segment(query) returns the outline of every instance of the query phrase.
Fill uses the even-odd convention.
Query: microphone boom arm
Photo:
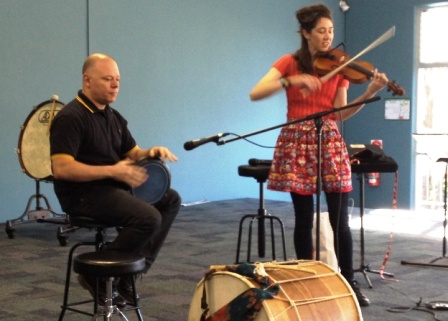
[[[382,98],[379,96],[375,96],[360,102],[354,103],[349,104],[339,108],[334,108],[330,110],[316,113],[305,117],[300,119],[295,120],[278,125],[260,130],[240,136],[226,140],[222,141],[218,141],[215,143],[219,146],[231,142],[255,135],[283,127],[299,122],[310,120],[315,120],[324,116],[334,113],[339,112],[346,109],[353,108],[357,106],[370,103],[376,101],[380,100]]]

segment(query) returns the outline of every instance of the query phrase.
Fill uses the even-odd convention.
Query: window
[[[415,208],[439,209],[443,207],[443,192],[446,163],[436,161],[440,158],[448,156],[448,53],[443,28],[448,16],[448,2],[442,5],[425,7],[418,10],[418,39],[416,69],[417,73],[417,88],[415,121],[416,157]]]

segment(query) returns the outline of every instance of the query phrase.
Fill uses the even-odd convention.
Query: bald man
[[[99,53],[91,54],[85,61],[82,70],[82,89],[78,91],[78,96],[57,113],[51,126],[50,141],[50,149],[55,192],[65,213],[73,217],[79,216],[90,217],[100,222],[122,227],[117,237],[105,250],[114,250],[138,253],[146,258],[146,273],[154,261],[180,208],[181,198],[175,190],[170,189],[162,199],[153,205],[147,203],[135,197],[130,193],[131,189],[145,183],[148,178],[145,168],[135,165],[135,161],[145,157],[158,157],[163,160],[178,161],[177,157],[167,147],[159,146],[143,149],[138,146],[127,126],[127,122],[120,113],[109,105],[116,100],[120,87],[120,75],[118,65],[112,57]],[[114,304],[121,307],[133,301],[132,282],[129,278],[121,278],[114,289]],[[95,279],[87,275],[79,275],[78,282],[93,295],[95,286]],[[105,304],[105,287],[102,283],[99,295],[100,303]]]

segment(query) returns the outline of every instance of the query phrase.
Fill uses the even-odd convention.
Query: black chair
[[[270,160],[249,159],[249,165],[242,165],[238,167],[238,175],[245,177],[251,177],[256,179],[259,184],[259,206],[257,214],[250,214],[244,215],[240,221],[239,228],[238,240],[236,258],[236,263],[240,263],[239,259],[241,246],[242,231],[244,222],[246,219],[250,219],[247,253],[247,262],[251,262],[252,223],[256,220],[258,221],[258,253],[259,257],[265,257],[265,249],[266,245],[265,234],[265,220],[270,220],[272,255],[273,260],[276,260],[274,227],[274,220],[280,224],[281,231],[284,259],[286,262],[286,249],[283,223],[279,217],[269,215],[265,207],[264,196],[264,183],[267,181],[272,161]]]

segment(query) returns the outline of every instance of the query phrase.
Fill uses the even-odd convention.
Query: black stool
[[[72,217],[70,219],[70,231],[82,228],[92,229],[96,230],[95,239],[92,241],[84,241],[74,244],[71,248],[69,252],[67,265],[65,286],[63,304],[61,307],[61,312],[58,320],[62,321],[66,310],[70,310],[93,316],[93,314],[82,312],[70,307],[86,303],[92,302],[92,300],[73,303],[68,303],[71,277],[71,273],[73,261],[73,257],[76,249],[82,246],[93,246],[97,252],[101,251],[107,243],[105,239],[107,228],[115,228],[115,226],[106,225],[88,217]],[[58,231],[58,237],[64,233],[67,231]],[[93,311],[96,313],[96,303]]]
[[[274,225],[274,221],[277,221],[280,225],[282,236],[282,240],[284,259],[286,262],[286,249],[283,223],[279,217],[269,215],[265,209],[264,196],[264,191],[263,184],[267,181],[272,161],[270,160],[249,159],[249,165],[242,165],[238,167],[238,174],[241,176],[255,178],[259,184],[259,205],[258,214],[250,214],[244,215],[240,221],[238,239],[236,258],[236,263],[240,263],[239,260],[243,224],[246,219],[251,219],[249,226],[249,232],[247,256],[247,262],[250,262],[251,250],[252,228],[252,223],[256,220],[258,220],[258,251],[259,257],[265,257],[265,219],[270,220],[272,253],[273,260],[276,259],[275,248]]]
[[[114,251],[104,251],[100,252],[90,252],[81,254],[75,257],[73,264],[73,268],[74,272],[84,275],[94,276],[97,279],[95,300],[95,308],[93,316],[94,320],[103,315],[103,320],[107,321],[111,320],[113,314],[118,314],[123,320],[128,320],[124,314],[112,302],[112,283],[116,277],[120,277],[133,276],[142,272],[145,268],[145,258],[131,253]],[[100,278],[106,278],[106,301],[104,311],[98,312],[97,306],[98,302],[98,283]],[[143,321],[136,293],[134,277],[131,277],[134,302],[132,309],[136,311],[139,320]],[[80,312],[78,310],[67,307],[67,309]]]

